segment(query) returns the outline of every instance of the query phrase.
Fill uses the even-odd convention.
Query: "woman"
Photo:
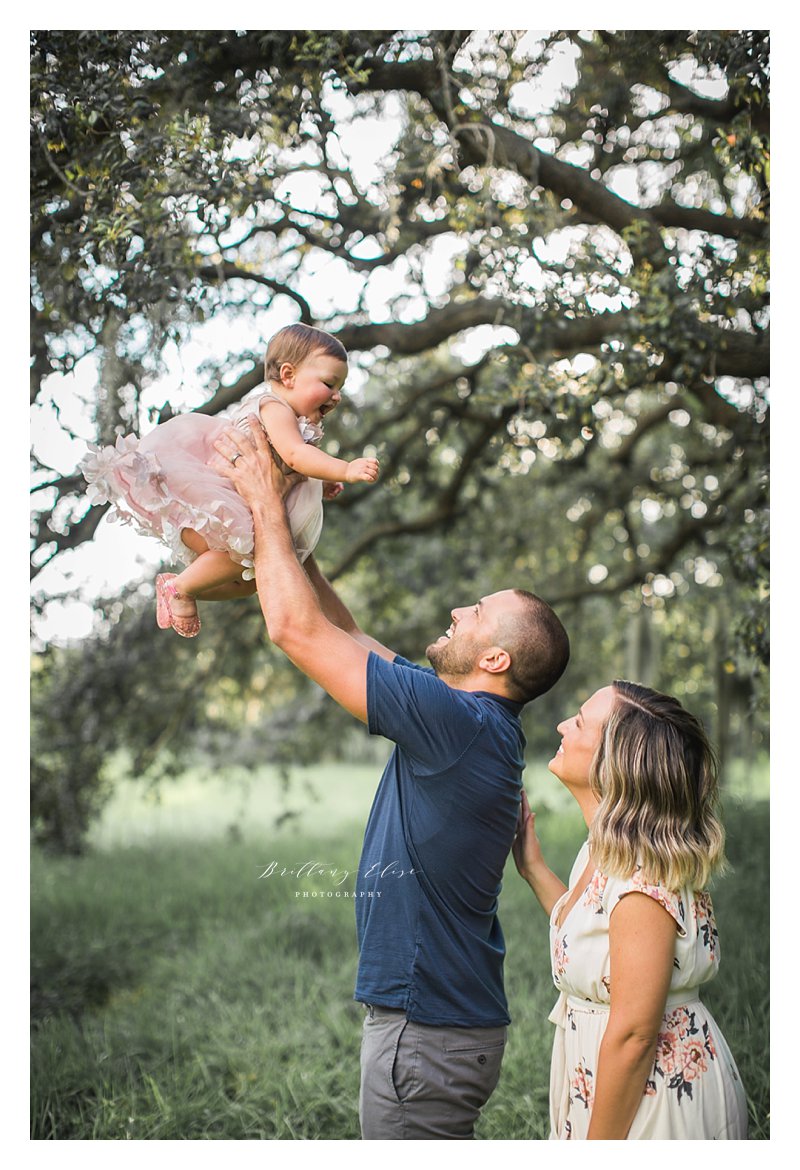
[[[551,1072],[551,1137],[561,1139],[745,1139],[747,1106],[738,1071],[720,1030],[699,997],[699,987],[717,974],[719,951],[711,901],[705,887],[712,872],[722,869],[724,834],[715,812],[717,787],[715,758],[701,725],[676,700],[632,683],[617,682],[596,692],[574,717],[557,726],[563,742],[548,766],[578,802],[590,833],[574,864],[568,889],[545,864],[524,792],[513,858],[550,918],[553,975],[561,997],[550,1019],[557,1024]]]

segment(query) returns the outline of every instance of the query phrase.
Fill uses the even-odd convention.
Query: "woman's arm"
[[[634,892],[623,896],[613,910],[609,921],[611,1006],[608,1024],[601,1043],[595,1078],[595,1095],[587,1139],[625,1140],[642,1100],[648,1075],[651,1071],[673,969],[676,934],[676,922],[660,904],[646,894]]]
[[[517,831],[512,848],[512,852],[518,872],[528,882],[541,905],[549,917],[556,902],[566,891],[567,887],[546,865],[535,830],[535,814],[531,812],[525,791],[523,788]]]
[[[272,444],[283,462],[294,471],[304,476],[330,482],[374,482],[378,473],[378,464],[376,460],[367,459],[345,460],[328,455],[311,444],[304,442],[298,426],[296,417],[290,408],[282,403],[266,401],[261,404],[260,418]]]

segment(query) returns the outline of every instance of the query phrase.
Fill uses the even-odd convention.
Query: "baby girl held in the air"
[[[344,483],[374,483],[380,471],[376,458],[359,458],[349,461],[328,455],[317,447],[323,436],[322,420],[339,402],[347,371],[347,352],[331,334],[300,323],[280,330],[270,341],[265,358],[265,382],[234,407],[214,417],[192,412],[166,421],[143,438],[121,436],[114,447],[96,448],[80,463],[94,504],[113,502],[118,518],[135,523],[141,532],[159,537],[187,567],[180,574],[162,573],[156,581],[158,625],[190,638],[200,631],[197,600],[224,600],[255,593],[252,515],[230,481],[213,470],[209,463],[217,454],[213,444],[230,424],[247,428],[250,415],[257,414],[275,452],[286,467],[306,477],[291,488],[285,503],[298,556],[303,562],[315,548],[322,529],[322,500],[339,494]]]

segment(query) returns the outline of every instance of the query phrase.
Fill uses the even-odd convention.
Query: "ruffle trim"
[[[279,395],[270,390],[264,390],[260,387],[246,395],[235,407],[221,413],[219,417],[226,417],[236,426],[241,429],[247,430],[249,416],[253,413],[257,413],[261,402],[265,400],[278,401],[292,409],[286,401]],[[304,443],[318,444],[324,437],[324,429],[322,425],[311,422],[306,416],[296,416],[299,430]]]
[[[170,494],[160,463],[153,453],[139,451],[140,440],[135,436],[119,436],[114,446],[102,447],[89,443],[89,454],[80,461],[79,468],[89,485],[87,495],[92,505],[110,503],[109,520],[133,526],[140,535],[159,537],[177,559],[188,566],[198,556],[182,542],[181,533],[184,528],[191,528],[202,536],[210,548],[228,552],[232,559],[243,566],[243,580],[255,579],[253,534],[236,534],[233,519],[222,520],[215,513],[225,508],[221,500],[210,500],[207,505],[208,511],[201,511]],[[126,500],[130,493],[148,515],[146,522]]]

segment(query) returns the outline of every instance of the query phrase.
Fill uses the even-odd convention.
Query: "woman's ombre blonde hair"
[[[646,881],[662,883],[667,889],[704,889],[713,873],[724,868],[724,831],[717,814],[718,782],[716,757],[701,723],[673,698],[637,684],[614,681],[615,700],[592,765],[590,783],[600,803],[589,830],[589,846],[596,865],[606,873],[628,878],[639,865]]]

